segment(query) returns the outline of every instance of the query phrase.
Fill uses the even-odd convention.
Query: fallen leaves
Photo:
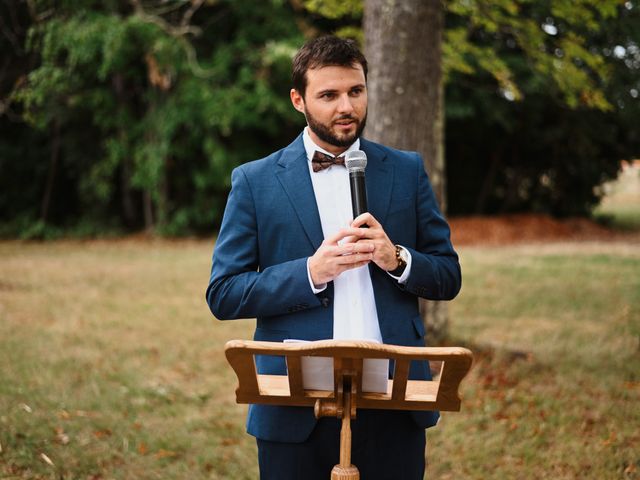
[[[58,418],[62,420],[69,420],[75,417],[80,418],[96,418],[100,416],[97,412],[93,412],[81,410],[76,410],[72,412],[65,410],[60,410],[57,414]]]
[[[175,451],[161,448],[151,455],[156,459],[169,459],[178,457],[179,453]],[[143,441],[137,445],[137,451],[140,455],[144,455],[151,454],[147,445]]]
[[[609,446],[613,444],[616,440],[617,439],[617,435],[615,431],[612,431],[607,439],[603,440],[602,443],[603,446]]]
[[[240,444],[240,439],[235,437],[233,438],[223,438],[220,443],[221,443],[222,446],[232,446]]]
[[[112,435],[112,431],[111,430],[107,428],[108,429],[103,429],[94,431],[93,434],[95,438],[100,439],[106,438],[111,436]]]
[[[70,439],[69,435],[65,433],[64,429],[61,427],[56,427],[55,430],[55,438],[56,442],[62,445],[66,445],[70,443]]]
[[[58,417],[61,419],[65,420],[69,420],[71,417],[70,413],[65,410],[62,410],[58,412]]]
[[[137,450],[140,455],[146,455],[147,451],[147,447],[145,443],[142,443],[138,444]]]
[[[174,458],[178,456],[178,453],[173,451],[163,449],[159,449],[154,455],[154,457],[158,459],[165,458]]]
[[[40,458],[47,464],[52,467],[55,467],[55,465],[51,459],[44,453],[40,453]]]
[[[629,464],[624,470],[624,474],[629,477],[634,474],[638,472],[638,469],[636,465],[634,464]]]

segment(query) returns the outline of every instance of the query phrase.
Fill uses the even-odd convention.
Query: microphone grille
[[[367,158],[365,152],[358,150],[346,152],[345,159],[345,166],[349,172],[364,172],[367,164]]]

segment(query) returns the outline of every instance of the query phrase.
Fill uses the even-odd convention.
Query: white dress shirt
[[[364,266],[356,269],[347,270],[334,279],[334,300],[333,309],[334,317],[333,338],[337,339],[382,341],[378,320],[374,293],[368,266]],[[324,239],[332,236],[341,229],[349,226],[353,220],[348,169],[338,164],[317,172],[313,171],[311,161],[316,150],[329,155],[333,155],[315,144],[309,135],[306,127],[303,134],[303,139],[308,161],[308,165],[320,218]],[[405,283],[409,275],[411,258],[409,254],[409,261],[401,277],[391,276],[401,283]],[[327,285],[315,286],[311,280],[310,273],[308,273],[311,287],[315,294],[323,291]],[[361,141],[357,140],[343,153],[359,149]]]

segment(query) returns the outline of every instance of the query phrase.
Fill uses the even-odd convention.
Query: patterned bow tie
[[[314,173],[328,168],[334,165],[344,165],[344,156],[334,157],[331,156],[318,151],[315,151],[314,155],[312,159],[312,166]]]

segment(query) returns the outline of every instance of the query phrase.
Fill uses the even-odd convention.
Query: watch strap
[[[407,264],[405,260],[401,256],[402,249],[399,245],[395,245],[395,253],[396,259],[399,265],[393,270],[388,271],[389,274],[396,277],[400,277],[403,273],[406,268]]]

